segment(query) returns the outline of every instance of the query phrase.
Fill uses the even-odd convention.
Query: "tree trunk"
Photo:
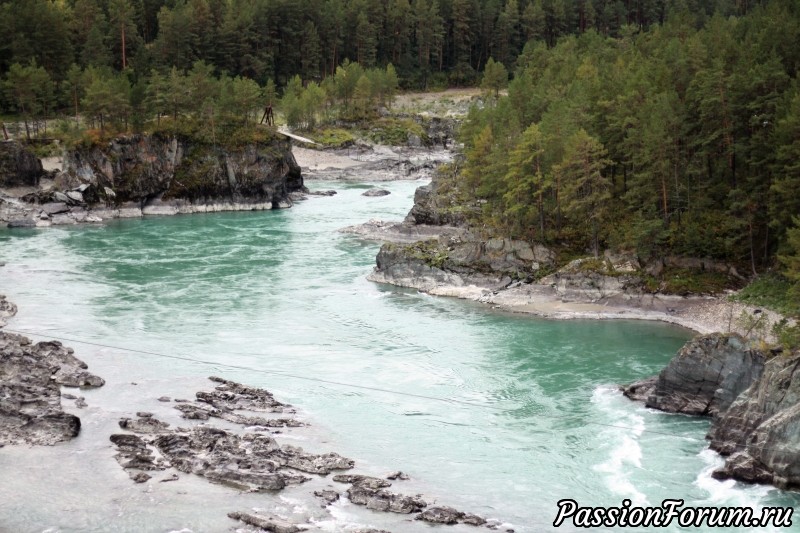
[[[127,67],[126,52],[126,44],[125,25],[124,20],[121,24],[121,35],[122,57],[122,67],[124,71]]]
[[[754,237],[753,219],[752,216],[749,219],[749,232],[750,250],[751,266],[753,275],[756,277],[757,273],[755,262]]]

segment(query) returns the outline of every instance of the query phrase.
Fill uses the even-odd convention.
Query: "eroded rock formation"
[[[782,488],[800,488],[800,366],[800,352],[789,354],[766,352],[753,347],[743,338],[734,334],[715,334],[696,337],[689,341],[657,377],[632,384],[624,389],[625,395],[635,400],[644,401],[647,406],[670,412],[710,416],[714,419],[708,437],[711,441],[710,447],[726,457],[726,465],[712,474],[720,479],[731,478],[748,482],[772,484]]]
[[[81,425],[79,417],[62,411],[60,386],[89,388],[103,386],[104,380],[85,371],[86,365],[74,356],[72,350],[55,341],[34,343],[26,337],[0,331],[0,445],[13,444],[50,445],[71,439],[78,435]]]

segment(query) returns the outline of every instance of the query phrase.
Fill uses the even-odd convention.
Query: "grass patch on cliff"
[[[376,143],[393,146],[399,146],[407,144],[411,135],[417,136],[421,141],[423,145],[428,145],[430,141],[423,127],[412,119],[389,117],[384,117],[370,123],[370,128],[364,132],[365,137]]]
[[[352,133],[342,128],[325,128],[314,132],[310,135],[313,140],[327,148],[344,148],[351,146],[355,143],[355,138]]]
[[[232,149],[240,148],[250,144],[267,144],[283,138],[275,128],[252,124],[232,123],[226,123],[216,124],[213,128],[208,122],[183,118],[176,122],[169,118],[162,118],[160,124],[152,125],[149,131],[152,135],[169,138],[175,136],[198,143]]]
[[[729,289],[735,289],[741,286],[741,281],[719,272],[703,270],[696,270],[680,268],[666,268],[658,279],[649,276],[645,276],[645,288],[650,292],[660,292],[665,294],[682,295],[700,295],[704,294],[715,295]]]
[[[428,240],[414,243],[403,248],[403,252],[409,257],[423,261],[428,266],[433,268],[444,269],[449,259],[449,257],[446,249],[442,248],[436,240]]]
[[[787,316],[800,316],[800,303],[793,296],[791,290],[793,286],[792,282],[783,276],[775,273],[768,273],[757,278],[739,292],[731,296],[731,300],[772,310]]]

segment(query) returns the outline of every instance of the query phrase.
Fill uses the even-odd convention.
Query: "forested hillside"
[[[1,0],[0,5],[0,72],[5,73],[13,63],[27,64],[35,60],[57,82],[66,79],[70,66],[130,68],[145,76],[154,68],[190,69],[195,61],[204,60],[220,72],[251,78],[263,85],[269,78],[281,86],[298,73],[306,81],[330,75],[346,58],[368,68],[393,63],[407,87],[423,87],[433,74],[443,84],[473,82],[490,55],[510,68],[527,40],[541,40],[552,46],[560,36],[594,30],[606,36],[620,36],[627,25],[638,30],[663,21],[674,2],[663,0],[205,0]],[[686,0],[686,6],[702,20],[719,8],[726,15],[748,9],[748,2],[737,0]]]
[[[309,127],[320,118],[328,118],[331,106],[343,104],[345,115],[358,119],[383,101],[397,88],[420,89],[478,83],[490,57],[512,72],[527,42],[537,42],[552,48],[562,37],[592,33],[616,39],[662,24],[675,10],[686,9],[693,14],[686,31],[702,26],[715,12],[723,16],[741,15],[755,8],[759,2],[736,0],[414,0],[95,0],[0,0],[0,80],[0,109],[23,119],[48,119],[57,114],[86,115],[88,125],[104,129],[110,121],[118,129],[137,128],[157,116],[204,115],[207,122],[217,112],[225,120],[274,102],[288,85],[293,98],[284,102],[290,124]],[[355,63],[359,64],[333,82],[340,67]]]
[[[474,109],[462,132],[467,161],[454,171],[454,185],[464,205],[480,205],[474,223],[517,236],[578,250],[622,249],[648,258],[668,254],[710,257],[736,263],[742,272],[761,273],[780,265],[798,277],[800,234],[793,219],[800,214],[800,100],[797,77],[800,55],[800,3],[793,0],[241,0],[0,0],[0,106],[5,114],[25,122],[26,135],[54,116],[76,117],[60,126],[122,131],[162,126],[191,128],[215,140],[223,127],[256,121],[266,105],[276,103],[289,125],[309,128],[331,118],[368,119],[399,90],[483,83],[488,90],[484,107]],[[499,93],[510,75],[511,79],[507,97]]]
[[[492,101],[482,110],[475,109],[461,133],[466,146],[466,160],[459,172],[461,203],[481,205],[475,221],[527,239],[598,252],[605,247],[631,251],[646,259],[672,254],[714,258],[738,264],[743,273],[759,274],[777,265],[777,256],[797,279],[800,232],[796,227],[800,213],[800,94],[797,77],[800,59],[800,3],[793,0],[775,0],[751,7],[747,15],[727,16],[719,13],[706,20],[688,8],[672,10],[663,23],[643,33],[629,26],[617,39],[593,31],[560,40],[554,48],[542,42],[529,42],[517,61],[517,68],[507,96]]]

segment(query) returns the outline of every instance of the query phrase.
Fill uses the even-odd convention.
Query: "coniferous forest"
[[[97,129],[135,130],[148,123],[192,118],[240,124],[255,121],[266,103],[278,102],[289,125],[310,128],[335,104],[348,118],[365,119],[394,92],[482,84],[488,89],[482,105],[474,108],[461,130],[466,158],[452,170],[463,202],[481,206],[477,222],[517,237],[600,252],[605,247],[630,251],[644,257],[672,254],[715,258],[733,263],[746,273],[758,275],[777,267],[800,280],[800,86],[800,3],[792,0],[223,0],[0,0],[0,106],[4,113],[24,122],[74,115]]]

